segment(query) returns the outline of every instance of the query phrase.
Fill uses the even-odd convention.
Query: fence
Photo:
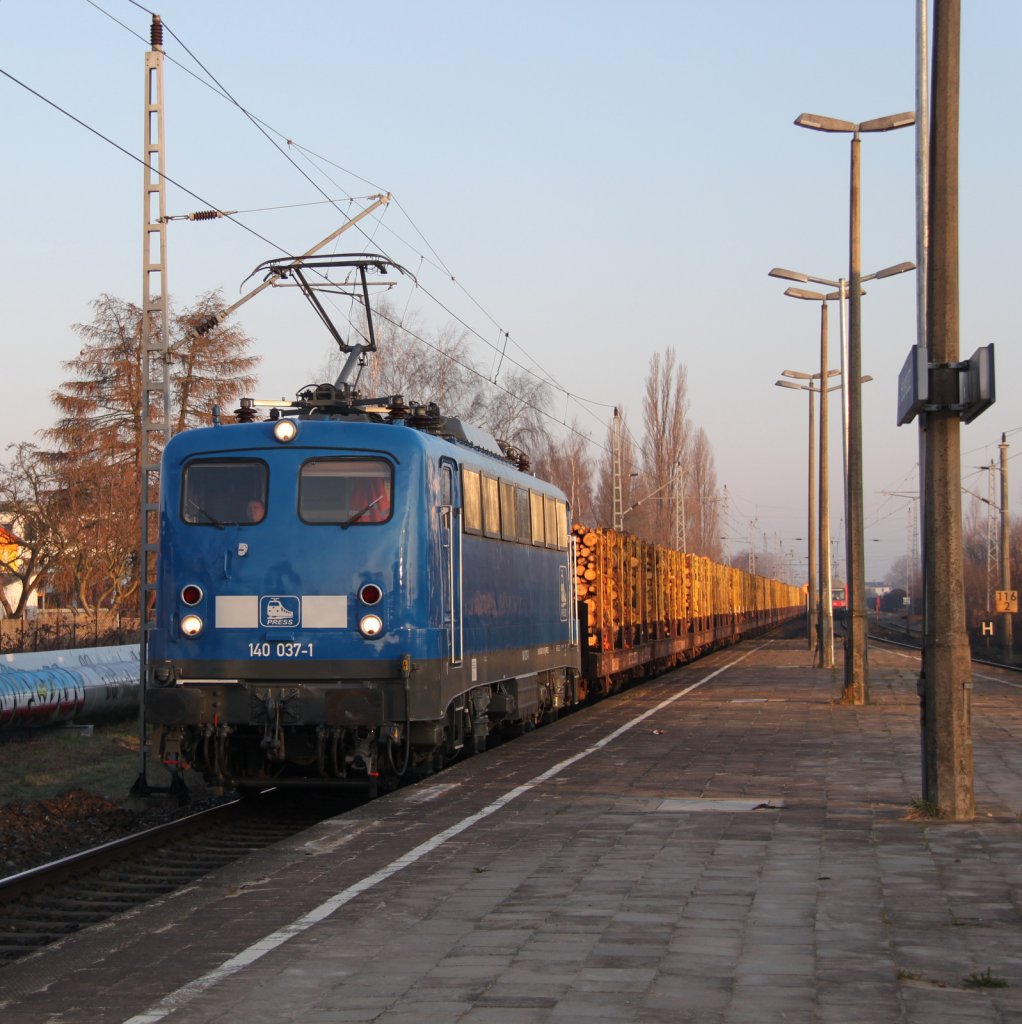
[[[131,617],[107,610],[87,612],[68,609],[39,610],[31,619],[0,619],[0,653],[9,653],[139,643],[139,621],[137,616]]]

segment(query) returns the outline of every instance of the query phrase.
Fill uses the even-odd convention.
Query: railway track
[[[268,847],[356,804],[351,793],[306,799],[271,791],[255,799],[231,802],[0,880],[0,968],[71,934],[182,887],[250,853]]]
[[[903,635],[898,638],[893,637],[887,633],[883,632],[877,633],[869,632],[867,638],[871,641],[880,642],[906,649],[918,651],[922,649],[922,642],[918,639],[907,638]],[[1010,673],[1022,673],[1022,668],[1001,662],[984,659],[973,656],[970,661],[974,664],[1000,669]]]

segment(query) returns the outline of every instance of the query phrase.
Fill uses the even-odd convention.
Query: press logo
[[[265,596],[260,598],[259,611],[259,617],[260,625],[264,627],[297,627],[300,622],[300,599],[296,596],[288,595],[286,596]]]

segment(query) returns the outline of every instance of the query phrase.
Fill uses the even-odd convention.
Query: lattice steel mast
[[[612,488],[613,504],[612,508],[613,528],[618,531],[623,530],[623,522],[622,463],[622,426],[619,411],[615,406],[612,422]]]
[[[140,616],[139,771],[132,795],[148,795],[145,709],[148,635],[153,626],[155,606],[160,458],[171,429],[169,366],[169,302],[167,282],[167,260],[165,174],[165,143],[163,109],[163,31],[160,15],[153,15],[151,29],[151,49],[145,56],[143,261],[141,341],[141,424],[140,447],[137,456],[141,479],[139,573]]]

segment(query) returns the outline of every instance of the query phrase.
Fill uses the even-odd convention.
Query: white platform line
[[[601,749],[642,722],[749,657],[765,645],[751,650],[644,712],[582,751],[564,760],[527,782],[507,792],[476,813],[445,829],[379,870],[337,893],[307,913],[254,943],[209,972],[172,992],[148,1009],[126,1020],[124,1024],[156,1024],[220,982],[255,962],[296,936],[300,935],[347,903],[431,853],[448,841],[571,766]]]

